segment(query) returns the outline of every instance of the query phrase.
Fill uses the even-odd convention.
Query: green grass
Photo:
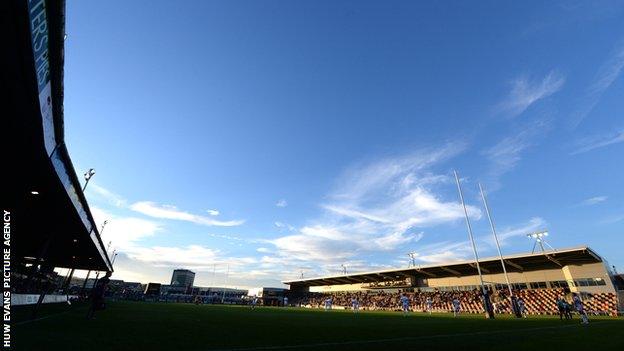
[[[554,317],[531,317],[521,320],[501,316],[495,320],[486,320],[480,315],[464,315],[456,319],[449,314],[435,314],[431,316],[415,312],[406,317],[396,312],[362,312],[355,314],[349,311],[329,311],[288,308],[257,307],[254,311],[248,307],[128,302],[113,302],[92,321],[85,320],[86,306],[57,307],[47,306],[41,315],[43,319],[13,326],[13,341],[16,350],[203,350],[253,348],[260,349],[294,349],[304,347],[308,350],[386,350],[387,346],[392,348],[429,350],[444,349],[462,350],[477,349],[481,350],[574,349],[590,347],[594,350],[624,350],[624,322],[621,318],[593,317],[589,326],[581,326],[578,319],[563,322]],[[19,313],[15,312],[15,318],[21,318]]]

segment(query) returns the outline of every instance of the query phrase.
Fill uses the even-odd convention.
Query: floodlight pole
[[[481,183],[478,184],[480,191],[481,195],[491,228],[495,241],[498,252],[505,277],[509,292],[511,298],[513,295],[513,291],[510,283],[505,264],[503,256],[501,250],[500,245],[495,228],[495,226],[492,218],[487,200],[483,189]]]
[[[537,239],[534,243],[532,250],[532,254],[536,253],[535,252],[535,249],[537,245]]]
[[[486,292],[481,271],[479,263],[478,253],[477,252],[475,242],[473,236],[472,229],[467,212],[462,190],[457,172],[454,170],[454,174],[457,185],[460,198],[465,216],[466,224],[474,255],[477,269],[480,281],[482,291],[484,298],[484,305],[486,304],[485,300]],[[486,307],[486,313],[488,312]]]

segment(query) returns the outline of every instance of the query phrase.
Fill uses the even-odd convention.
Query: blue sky
[[[527,252],[533,246],[524,234],[547,228],[551,245],[560,248],[587,244],[624,271],[620,242],[624,228],[624,190],[622,180],[624,145],[624,4],[617,1],[540,2],[486,1],[471,4],[454,2],[268,1],[103,2],[71,1],[67,5],[67,26],[65,84],[65,125],[68,148],[78,171],[94,167],[97,172],[86,192],[97,222],[109,221],[102,238],[119,251],[115,277],[128,280],[169,282],[172,268],[183,267],[196,270],[198,285],[277,286],[282,279],[337,273],[343,263],[352,271],[407,265],[407,252],[415,251],[421,264],[472,257],[452,175],[453,168],[460,172],[481,257],[495,254],[485,213],[478,196],[478,181],[486,188],[505,253]]]

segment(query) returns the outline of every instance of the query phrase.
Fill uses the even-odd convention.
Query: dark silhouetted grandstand
[[[4,64],[0,66],[3,83],[10,87],[2,96],[3,144],[3,172],[2,207],[11,212],[11,280],[14,304],[30,303],[34,294],[38,303],[57,300],[53,297],[65,294],[75,269],[99,271],[112,271],[112,265],[102,241],[68,153],[64,136],[64,88],[63,84],[64,68],[65,1],[36,1],[5,1],[1,3]],[[54,268],[69,268],[71,273],[64,277],[55,273]]]

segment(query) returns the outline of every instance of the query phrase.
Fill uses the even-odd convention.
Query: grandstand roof
[[[30,2],[26,1],[11,1],[2,3],[1,12],[5,14],[0,29],[5,39],[7,65],[0,67],[2,76],[10,87],[9,94],[4,95],[1,106],[7,117],[8,129],[2,134],[9,137],[2,175],[9,175],[6,184],[8,205],[6,209],[11,211],[12,243],[12,256],[17,262],[38,263],[48,266],[111,271],[112,267],[64,142],[63,80],[64,72],[65,1]]]
[[[391,269],[357,273],[292,280],[282,282],[291,286],[318,286],[378,282],[398,280],[408,278],[438,278],[477,275],[477,269],[474,260],[467,260],[438,264],[424,265],[415,267]],[[564,249],[535,253],[527,253],[504,256],[507,271],[514,272],[520,272],[560,268],[567,265],[577,265],[602,262],[602,258],[587,246]],[[502,273],[501,259],[497,256],[478,260],[483,274],[493,274]]]

